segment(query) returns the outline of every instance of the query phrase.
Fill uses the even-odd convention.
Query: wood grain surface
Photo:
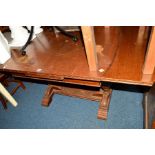
[[[95,81],[108,81],[112,82],[132,84],[139,85],[146,85],[150,86],[154,83],[155,75],[144,75],[142,71],[147,44],[148,39],[146,31],[139,29],[139,27],[94,27],[94,31],[95,35],[96,45],[103,47],[103,49],[97,52],[98,62],[99,67],[97,71],[90,71],[89,69],[82,36],[80,32],[76,32],[79,38],[79,42],[74,42],[69,38],[60,34],[57,39],[54,33],[47,30],[37,36],[32,43],[28,46],[27,51],[27,56],[23,57],[19,55],[18,51],[12,52],[12,58],[8,60],[5,64],[0,66],[0,71],[10,73],[16,76],[26,77],[31,78],[36,78],[44,80],[50,80],[63,81],[69,79]]]

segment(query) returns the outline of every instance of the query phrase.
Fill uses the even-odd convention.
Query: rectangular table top
[[[4,64],[0,66],[0,72],[5,72],[13,74],[15,76],[19,76],[31,78],[35,78],[45,80],[63,81],[74,80],[81,80],[85,83],[89,82],[93,85],[96,85],[95,82],[98,81],[100,82],[105,81],[111,82],[133,84],[140,85],[146,85],[151,86],[155,80],[154,76],[146,75],[142,75],[142,70],[147,42],[146,34],[139,35],[139,27],[112,27],[108,28],[102,27],[95,27],[95,34],[96,44],[102,47],[104,50],[97,52],[98,61],[99,61],[98,71],[94,72],[90,72],[88,66],[87,59],[83,42],[81,33],[77,32],[78,38],[79,38],[78,42],[74,42],[69,38],[61,34],[57,38],[54,33],[47,30],[37,36],[33,41],[28,47],[26,56],[20,56],[19,51],[12,51],[12,57]]]

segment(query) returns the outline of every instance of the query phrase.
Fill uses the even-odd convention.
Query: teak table
[[[97,27],[85,26],[81,26],[81,32],[75,32],[79,39],[76,43],[60,33],[57,37],[53,31],[46,30],[38,35],[28,47],[26,56],[22,56],[18,50],[13,50],[11,59],[10,59],[4,64],[0,66],[0,71],[4,73],[9,73],[16,77],[20,77],[43,80],[50,82],[43,98],[42,103],[44,106],[48,106],[54,93],[56,93],[100,101],[98,113],[98,118],[106,119],[112,90],[109,88],[104,86],[103,82],[125,83],[127,84],[147,86],[152,86],[155,80],[154,68],[155,64],[155,31],[154,27],[117,27],[103,26]]]

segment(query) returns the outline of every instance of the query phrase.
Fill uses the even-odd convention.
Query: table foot
[[[47,105],[48,107],[51,101],[52,101],[52,97],[54,94],[54,92],[55,94],[58,89],[58,87],[52,85],[48,85],[48,86],[43,97],[42,101],[42,105],[47,107]]]
[[[103,90],[103,95],[99,105],[98,114],[98,116],[97,114],[98,119],[105,119],[103,120],[107,119],[108,112],[109,108],[110,100],[112,92],[112,89],[108,88],[102,88]]]

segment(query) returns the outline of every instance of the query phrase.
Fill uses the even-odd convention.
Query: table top
[[[5,72],[10,73],[16,76],[19,76],[31,78],[36,78],[44,80],[53,80],[57,81],[74,80],[81,80],[93,82],[98,81],[104,81],[122,83],[141,85],[146,85],[150,86],[154,83],[155,76],[147,75],[142,75],[142,70],[147,44],[147,33],[143,30],[145,32],[140,32],[138,27],[112,27],[108,28],[104,27],[95,27],[94,30],[95,34],[96,44],[101,46],[104,50],[97,52],[98,61],[99,63],[98,67],[98,71],[95,72],[89,71],[87,60],[82,37],[81,33],[79,32],[76,33],[79,38],[78,42],[74,42],[69,38],[61,34],[57,38],[54,33],[47,30],[39,34],[27,48],[27,55],[23,57],[19,53],[18,51],[12,51],[12,57],[4,64],[0,66],[0,72]],[[104,72],[99,72],[102,70]]]

